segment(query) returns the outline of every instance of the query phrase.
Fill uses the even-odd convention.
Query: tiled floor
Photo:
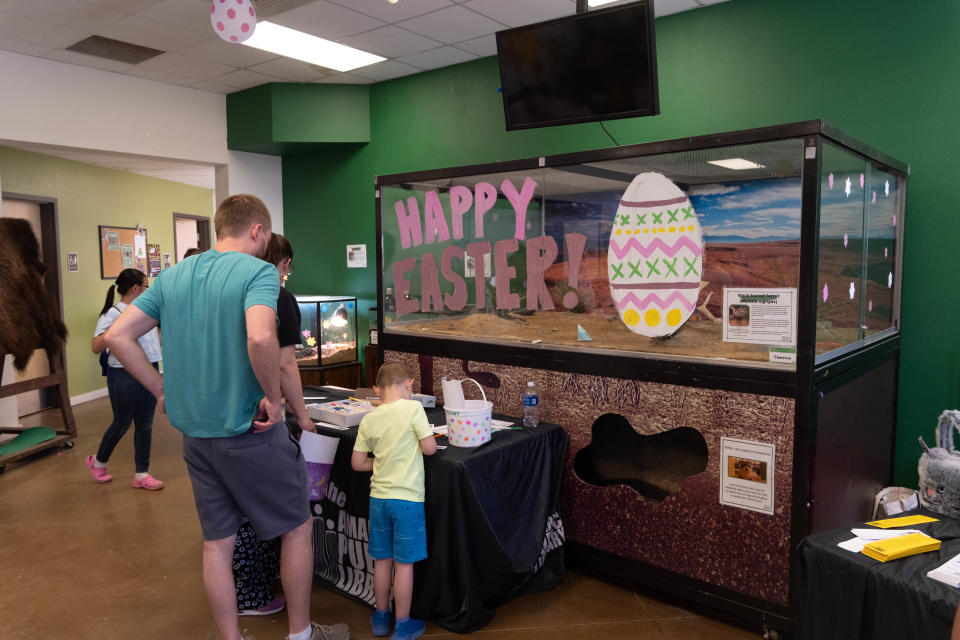
[[[11,465],[0,478],[0,638],[121,640],[158,639],[213,640],[217,638],[204,596],[200,575],[201,541],[186,470],[180,454],[181,438],[162,415],[155,421],[151,471],[168,486],[155,494],[129,487],[133,471],[132,428],[111,458],[112,483],[93,485],[82,460],[93,452],[111,416],[107,398],[74,407],[80,433],[74,449],[41,456],[24,464]],[[636,593],[572,571],[554,591],[520,597],[501,607],[491,624],[470,636],[511,640],[685,640],[689,639],[730,640],[760,637],[758,631],[731,618],[647,592]],[[316,586],[312,599],[313,619],[323,622],[342,621],[349,624],[354,640],[370,639],[369,608]],[[286,632],[286,618],[282,615],[242,619],[243,626],[259,640],[281,639]],[[429,622],[425,638],[459,638]]]

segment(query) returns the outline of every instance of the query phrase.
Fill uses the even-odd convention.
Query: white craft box
[[[348,400],[341,400],[325,403],[314,403],[306,405],[308,416],[312,419],[343,427],[350,427],[359,425],[363,417],[375,408],[369,403]]]

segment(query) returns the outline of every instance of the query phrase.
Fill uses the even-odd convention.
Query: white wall
[[[4,51],[0,51],[0,82],[4,96],[0,103],[0,139],[31,142],[220,164],[227,164],[225,95],[218,94]]]
[[[246,193],[255,195],[262,199],[270,211],[274,232],[283,233],[282,161],[280,157],[267,155],[233,151],[229,151],[227,195]],[[216,192],[220,193],[220,184]]]
[[[283,216],[281,159],[273,156],[229,151],[226,145],[226,101],[223,95],[0,50],[0,140],[27,142],[90,150],[107,151],[218,165],[213,207],[229,194],[252,193],[264,200],[270,210],[275,231],[282,232]]]

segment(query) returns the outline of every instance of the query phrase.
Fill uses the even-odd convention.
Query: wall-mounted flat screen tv
[[[496,36],[506,125],[509,130],[659,114],[653,4],[647,0],[636,2],[497,32]]]

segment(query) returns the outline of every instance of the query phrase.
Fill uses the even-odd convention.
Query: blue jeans
[[[107,376],[107,385],[113,413],[113,421],[103,436],[96,457],[99,462],[107,463],[114,449],[129,428],[131,421],[135,422],[134,442],[136,473],[144,473],[148,472],[152,434],[152,426],[157,399],[131,375],[123,368],[110,367]],[[154,369],[159,367],[154,363]]]

